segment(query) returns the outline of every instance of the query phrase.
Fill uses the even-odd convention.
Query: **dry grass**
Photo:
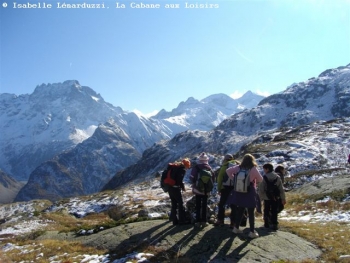
[[[79,229],[92,229],[98,226],[109,225],[113,221],[107,214],[103,213],[94,214],[88,215],[83,218],[77,218],[68,214],[59,212],[43,214],[42,213],[41,217],[54,222],[54,224],[50,224],[49,228],[46,230],[53,230],[61,232],[66,232],[75,231]]]
[[[287,198],[288,202],[285,208],[295,212],[304,211],[310,211],[325,210],[329,213],[340,210],[342,211],[346,211],[350,210],[350,202],[341,202],[345,197],[347,193],[346,191],[335,191],[331,193],[321,194],[310,196],[299,194],[287,193]],[[316,201],[324,199],[326,196],[332,198],[326,202],[316,202]]]
[[[92,247],[87,247],[77,242],[71,242],[59,240],[47,240],[35,241],[36,238],[45,233],[46,230],[53,230],[63,232],[67,232],[69,231],[76,232],[83,229],[88,230],[94,229],[97,233],[102,225],[105,228],[114,227],[121,224],[136,221],[143,221],[148,219],[146,218],[138,218],[127,220],[122,219],[118,221],[112,220],[108,215],[108,213],[90,214],[83,218],[76,218],[68,214],[60,212],[54,212],[40,215],[43,218],[54,222],[45,230],[37,230],[27,234],[23,234],[17,237],[11,236],[3,240],[6,243],[11,243],[19,247],[6,252],[0,251],[0,263],[12,263],[19,262],[24,263],[28,262],[43,263],[54,261],[59,261],[62,263],[67,263],[80,262],[84,259],[84,255],[103,255],[109,252],[108,251]]]
[[[82,255],[102,255],[107,253],[107,251],[91,247],[86,247],[79,243],[75,242],[70,242],[59,240],[44,240],[39,243],[31,241],[22,242],[18,244],[19,248],[17,250],[16,248],[6,252],[0,253],[0,259],[8,260],[0,262],[26,262],[45,263],[53,261],[59,261],[67,263],[79,262],[85,257]]]
[[[340,259],[340,256],[350,254],[350,225],[347,223],[303,221],[280,220],[281,229],[287,231],[291,232],[305,239],[319,247],[323,251],[321,259],[325,262],[350,262],[350,258],[346,258]],[[287,198],[288,202],[286,208],[289,214],[297,214],[301,211],[306,211],[310,213],[321,212],[331,213],[335,211],[349,211],[350,206],[350,202],[339,202],[335,200],[330,200],[326,202],[316,203],[315,201],[320,197],[287,193]],[[338,192],[333,195],[338,196]]]
[[[79,243],[62,241],[48,240],[38,242],[34,239],[43,233],[44,230],[39,230],[26,235],[22,235],[21,238],[10,238],[6,241],[21,246],[20,250],[14,250],[6,252],[0,252],[0,262],[4,263],[15,262],[34,262],[39,263],[55,261],[61,261],[61,263],[81,262],[83,255],[104,254],[108,252],[97,248],[85,247]],[[144,189],[137,198],[130,198],[129,204],[122,207],[115,206],[102,213],[91,214],[81,218],[77,218],[64,211],[38,214],[38,218],[52,221],[47,230],[54,230],[62,232],[78,231],[82,229],[89,230],[101,227],[107,228],[134,221],[147,220],[144,218],[131,218],[138,210],[143,208],[142,204],[144,200],[159,200],[162,198],[157,195],[152,195],[152,191],[149,191],[150,185],[145,184]],[[350,224],[335,223],[305,222],[286,220],[280,220],[280,224],[281,230],[291,232],[309,241],[323,250],[321,261],[326,262],[340,262],[338,263],[350,262],[350,258],[338,259],[342,255],[350,255]],[[344,198],[344,191],[331,193],[332,200],[327,202],[317,203],[314,201],[325,198],[323,195],[315,196],[308,196],[287,192],[287,198],[288,202],[285,208],[289,215],[296,215],[302,211],[313,212],[326,211],[330,213],[337,210],[346,211],[350,211],[350,202],[338,202]],[[160,251],[159,247],[146,244],[139,250],[141,251],[154,254],[164,262],[171,262],[184,263],[191,262],[190,259],[180,258],[178,256],[177,251]],[[192,196],[189,190],[184,195],[185,199]],[[316,263],[316,261],[307,260],[302,263]],[[291,263],[291,261],[279,261],[276,263]],[[59,258],[51,259],[49,257],[59,256]],[[122,192],[122,195],[128,195],[127,192]],[[226,210],[227,217],[230,209]],[[134,208],[126,209],[127,206]]]
[[[335,223],[331,222],[323,223],[301,222],[289,221],[283,221],[281,225],[283,226],[283,230],[289,231],[305,239],[318,246],[323,251],[322,258],[325,262],[350,262],[350,258],[339,260],[340,256],[345,255],[349,255],[350,251],[350,226],[347,224]]]

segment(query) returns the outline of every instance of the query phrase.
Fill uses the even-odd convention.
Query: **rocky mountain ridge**
[[[258,105],[258,104],[264,97],[248,91],[241,97],[237,99],[233,99],[225,94],[214,94],[206,98],[199,101],[192,97],[188,98],[185,102],[181,102],[178,107],[169,112],[162,110],[152,118],[160,120],[168,127],[172,127],[179,124],[183,125],[187,129],[172,128],[177,131],[175,134],[187,130],[195,130],[208,131],[214,128],[222,122],[223,120],[236,113],[246,109],[250,109]]]
[[[176,114],[182,115],[180,122],[178,117],[170,113],[171,122],[160,118],[148,118],[133,112],[127,112],[104,101],[102,97],[90,88],[82,86],[76,81],[67,81],[63,83],[39,85],[32,94],[17,96],[10,94],[1,94],[0,99],[3,103],[0,113],[0,117],[4,133],[0,140],[0,154],[1,158],[0,165],[8,175],[18,180],[27,181],[27,185],[19,194],[16,200],[26,200],[44,197],[51,199],[75,195],[87,194],[98,191],[117,172],[138,161],[144,151],[156,142],[170,138],[180,131],[188,130],[191,122],[191,127],[199,129],[208,129],[238,109],[216,104],[215,99],[223,97],[232,104],[238,105],[235,100],[223,94],[213,95],[213,99],[209,97],[195,105],[188,104],[180,103],[179,109],[173,109]],[[252,100],[243,107],[255,106],[262,97],[249,92],[244,96],[247,101]],[[209,116],[203,113],[209,108],[213,114]]]
[[[135,165],[131,166],[115,175],[103,189],[112,189],[132,180],[143,178],[147,175],[152,175],[163,169],[168,162],[186,157],[190,157],[194,161],[197,155],[204,151],[211,154],[214,166],[220,163],[215,160],[217,155],[221,156],[227,153],[236,153],[244,145],[252,142],[263,135],[263,138],[273,138],[277,129],[281,128],[288,131],[301,125],[307,125],[316,121],[327,121],[339,117],[346,118],[350,117],[350,64],[345,67],[341,67],[321,73],[319,77],[295,84],[278,94],[270,96],[260,102],[258,106],[249,110],[245,110],[226,119],[210,132],[190,131],[179,134],[169,141],[157,143],[145,151],[141,160]],[[279,163],[285,163],[285,158],[282,153]],[[349,141],[343,144],[350,148]]]
[[[286,197],[288,206],[280,216],[280,229],[275,233],[264,228],[260,217],[256,216],[256,229],[261,237],[252,240],[247,238],[248,227],[243,228],[244,234],[236,236],[227,226],[220,228],[211,225],[199,230],[190,225],[174,226],[166,219],[161,219],[168,214],[170,203],[169,196],[159,187],[159,178],[156,173],[138,181],[130,181],[116,189],[84,196],[67,198],[52,202],[45,200],[36,200],[0,205],[1,222],[0,238],[6,238],[3,250],[11,249],[9,238],[13,236],[33,236],[32,244],[45,242],[45,240],[57,240],[61,242],[75,242],[94,247],[105,248],[110,254],[103,257],[106,262],[118,262],[122,258],[131,258],[131,252],[151,252],[149,261],[168,262],[173,258],[187,262],[191,259],[195,262],[211,261],[220,263],[229,261],[252,262],[256,261],[265,262],[284,260],[319,262],[326,249],[321,249],[315,245],[292,233],[285,227],[286,221],[294,220],[300,225],[299,218],[315,217],[310,224],[330,224],[330,219],[339,222],[339,233],[345,233],[348,224],[340,223],[350,219],[349,211],[328,210],[329,206],[319,203],[332,197],[339,198],[339,202],[346,207],[350,199],[349,184],[350,168],[346,163],[350,142],[350,117],[325,121],[320,121],[295,127],[277,129],[272,133],[260,133],[254,140],[240,148],[235,157],[239,161],[247,151],[256,155],[260,170],[262,163],[283,164],[288,169],[287,186],[292,190],[288,193],[303,193],[308,204],[306,211],[290,210],[290,196]],[[53,226],[57,226],[57,222],[51,219],[67,216],[70,222],[74,222],[81,227],[84,218],[94,222],[90,229],[82,229],[70,232],[52,231]],[[137,221],[142,218],[159,219],[125,224],[106,229],[103,224],[105,219],[96,221],[99,215],[109,215],[117,220],[128,218]],[[186,174],[186,190],[183,194],[186,205],[194,198]],[[215,206],[218,201],[218,195],[213,191],[210,200],[210,215],[216,215]],[[210,164],[216,168],[221,162],[223,156],[210,154]],[[346,263],[347,250],[336,257]],[[280,250],[271,250],[271,246],[284,247]],[[21,250],[20,246],[13,245],[13,249]],[[188,210],[193,212],[193,207],[187,205]],[[42,247],[35,250],[35,257]],[[296,249],[300,252],[296,258],[295,254]],[[177,142],[182,138],[179,134]],[[49,257],[45,252],[43,257]],[[317,209],[309,207],[315,205]]]
[[[29,95],[0,94],[0,127],[2,131],[2,135],[0,139],[0,168],[15,179],[21,181],[26,181],[31,171],[41,163],[68,149],[70,149],[87,138],[91,136],[99,124],[105,122],[112,116],[123,113],[122,109],[111,105],[105,102],[101,96],[88,87],[81,86],[77,81],[67,81],[62,83],[50,84],[37,86],[33,93]]]
[[[262,100],[256,108],[240,112],[225,120],[215,128],[208,132],[196,130],[177,134],[172,140],[162,141],[159,137],[154,140],[159,142],[147,149],[147,144],[142,145],[144,151],[141,158],[136,154],[126,155],[125,150],[130,146],[137,150],[137,146],[122,135],[128,129],[122,125],[122,120],[113,119],[118,125],[114,126],[109,124],[104,126],[112,129],[105,128],[102,136],[89,140],[86,144],[82,144],[73,155],[78,154],[77,158],[72,158],[72,152],[68,153],[69,159],[78,162],[78,166],[70,162],[62,155],[51,162],[45,163],[35,170],[27,184],[19,194],[15,201],[29,200],[33,198],[46,198],[52,200],[57,200],[63,196],[67,197],[116,187],[134,180],[141,180],[162,170],[168,162],[187,156],[194,160],[197,154],[202,151],[209,152],[215,159],[220,159],[220,155],[230,152],[235,153],[244,145],[253,141],[263,133],[266,139],[273,132],[280,127],[287,129],[302,124],[306,124],[320,119],[329,120],[340,116],[349,117],[349,93],[350,71],[348,66],[326,71],[320,74],[319,78],[313,78],[288,87],[285,91]],[[111,161],[113,155],[120,156],[127,158],[134,158],[129,162],[121,158],[126,166],[120,167],[120,171],[103,188],[103,183],[108,181],[113,175],[114,160]],[[113,133],[121,127],[123,127],[116,139],[105,136]],[[113,150],[118,140],[127,141],[127,144],[120,145],[121,149]],[[155,133],[146,131],[146,136],[153,136],[160,131],[154,129]],[[66,184],[71,185],[70,191],[66,191],[61,187]],[[196,100],[190,99],[190,104],[196,104]],[[104,169],[95,169],[95,165]],[[212,163],[217,165],[220,163],[215,161]],[[80,168],[75,170],[74,165]],[[68,180],[64,184],[60,182]],[[91,155],[90,151],[96,153]],[[212,98],[221,97],[219,95]]]

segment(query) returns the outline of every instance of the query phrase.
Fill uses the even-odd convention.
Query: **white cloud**
[[[234,93],[230,94],[230,97],[234,98],[232,99],[237,99],[243,96],[245,94],[242,92],[238,91],[234,91]]]
[[[270,92],[266,91],[256,90],[255,93],[262,96],[267,97],[271,95]]]
[[[147,117],[151,117],[155,115],[159,112],[159,110],[155,110],[149,113],[146,113],[145,116]]]
[[[136,109],[134,109],[133,112],[139,115],[143,116],[148,117],[148,118],[153,116],[157,114],[159,111],[157,110],[155,110],[149,113],[143,113],[140,111]]]

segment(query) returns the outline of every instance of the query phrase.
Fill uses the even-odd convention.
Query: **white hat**
[[[208,163],[209,158],[206,154],[205,152],[202,152],[198,158],[199,162],[202,163]]]

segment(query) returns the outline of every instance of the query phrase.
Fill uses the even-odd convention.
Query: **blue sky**
[[[317,76],[326,69],[350,64],[350,0],[292,0],[191,1],[169,0],[117,1],[85,0],[89,3],[105,3],[106,9],[60,9],[56,7],[58,1],[40,1],[54,5],[51,9],[25,9],[13,8],[13,2],[22,3],[38,3],[38,1],[18,1],[2,0],[0,7],[1,50],[0,93],[11,93],[18,94],[32,93],[37,85],[44,83],[55,83],[76,78],[82,85],[91,87],[107,101],[126,110],[138,110],[145,113],[163,109],[169,111],[191,96],[197,99],[202,99],[212,94],[221,93],[236,96],[249,90],[267,95],[282,91],[289,85]],[[134,9],[129,6],[131,2],[156,3],[162,6],[158,9]],[[199,3],[217,4],[220,8],[194,9],[185,8],[185,2],[190,4]],[[163,7],[168,3],[179,3],[181,8],[170,10]],[[117,2],[127,7],[123,9],[115,8]],[[84,3],[84,0],[76,0],[65,3]]]

